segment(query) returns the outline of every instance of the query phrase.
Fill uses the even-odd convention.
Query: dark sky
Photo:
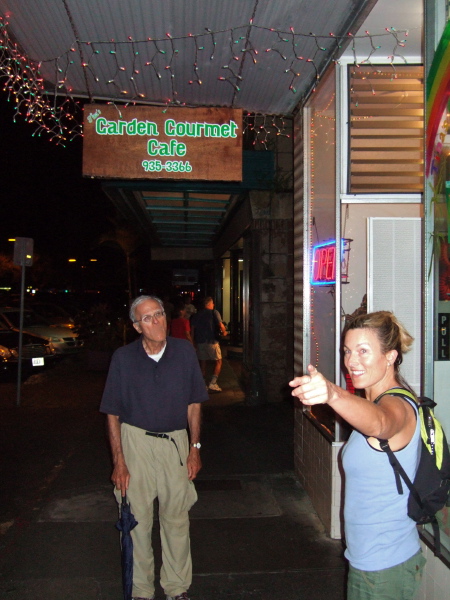
[[[81,259],[87,257],[102,231],[108,229],[107,216],[114,213],[111,202],[103,195],[99,180],[87,180],[82,177],[82,141],[79,137],[65,147],[57,146],[44,135],[33,137],[36,126],[25,122],[22,116],[13,121],[14,111],[4,91],[0,90],[0,155],[1,159],[0,216],[0,253],[11,248],[11,243],[6,242],[9,237],[20,236],[33,238],[36,252],[48,254],[60,261],[73,257]]]

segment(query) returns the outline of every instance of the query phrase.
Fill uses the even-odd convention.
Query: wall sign
[[[438,346],[437,351],[437,360],[450,360],[450,314],[446,313],[438,313],[438,330],[437,332],[438,336],[437,343]]]
[[[311,285],[334,285],[336,282],[336,241],[332,240],[321,244],[315,245],[312,249]],[[339,259],[341,262],[341,283],[348,283],[348,269],[349,263],[350,243],[354,240],[347,238],[341,238],[341,255]]]
[[[118,107],[114,105],[93,104],[84,106],[83,176],[91,177],[134,179],[166,179],[232,181],[242,181],[242,110],[221,108],[171,108],[167,109],[141,106],[127,107]]]
[[[336,269],[336,242],[334,241],[318,245],[313,247],[312,268],[312,276],[311,283],[314,285],[330,285],[335,283]]]

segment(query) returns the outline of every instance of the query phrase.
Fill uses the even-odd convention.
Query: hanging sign
[[[120,107],[113,105],[92,104],[84,106],[83,176],[90,177],[133,179],[154,179],[242,181],[242,110],[221,108],[162,108],[139,106]]]
[[[336,280],[336,241],[332,241],[326,243],[317,245],[313,247],[311,285],[328,285],[335,284]]]
[[[340,257],[336,255],[337,244],[335,240],[332,240],[316,245],[312,248],[311,279],[311,285],[334,285],[336,282],[336,259],[340,260],[341,270],[341,283],[349,283],[348,277],[350,245],[353,240],[349,238],[341,238],[341,250]]]

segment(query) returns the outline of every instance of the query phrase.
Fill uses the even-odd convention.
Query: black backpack
[[[409,478],[389,446],[388,440],[379,440],[381,449],[387,453],[390,463],[394,471],[398,493],[403,495],[403,490],[400,477],[403,479],[410,491],[408,502],[408,516],[419,524],[431,523],[433,529],[435,544],[435,555],[441,557],[440,536],[436,513],[446,506],[450,506],[450,453],[445,434],[441,425],[434,415],[432,409],[437,405],[434,401],[426,397],[419,397],[418,402],[418,413],[421,424],[421,452],[419,464],[413,484]],[[391,395],[398,396],[412,400],[417,404],[417,400],[412,393],[402,388],[393,388],[384,393],[374,401],[378,402],[384,395]]]

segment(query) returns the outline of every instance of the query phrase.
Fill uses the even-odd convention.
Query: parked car
[[[33,311],[47,323],[51,325],[55,325],[73,328],[74,326],[74,320],[73,315],[77,314],[79,309],[73,309],[73,314],[70,313],[68,309],[64,307],[59,303],[52,300],[32,297],[26,295],[24,299],[24,308]],[[21,299],[19,295],[10,295],[6,302],[0,299],[0,307],[10,307],[19,308]]]
[[[25,308],[23,318],[23,331],[41,337],[48,341],[55,354],[69,354],[78,352],[82,348],[82,343],[78,338],[78,334],[68,327],[58,326],[49,324],[43,317],[39,317],[34,311]],[[8,328],[15,331],[20,331],[20,309],[16,307],[4,307],[0,309],[0,321]]]
[[[74,319],[65,309],[57,304],[39,301],[33,301],[26,307],[35,312],[39,317],[43,317],[43,319],[51,325],[63,326],[72,329],[74,328]]]
[[[42,338],[25,332],[22,337],[22,369],[25,374],[30,374],[35,371],[40,370],[53,362],[55,353],[49,342]],[[12,330],[0,321],[0,375],[16,371],[19,359],[19,332]]]

